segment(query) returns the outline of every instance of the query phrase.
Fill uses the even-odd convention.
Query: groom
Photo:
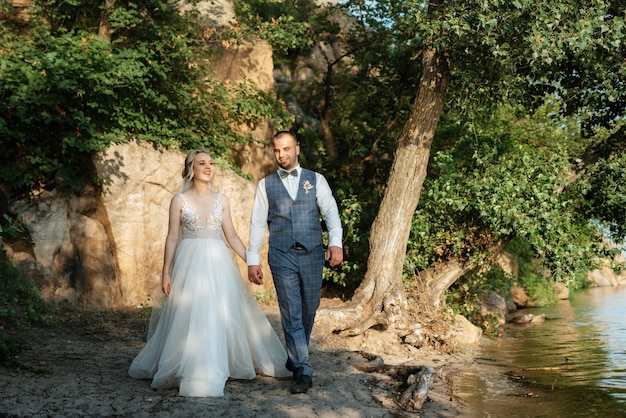
[[[288,356],[286,367],[294,374],[290,393],[306,393],[312,385],[313,369],[309,361],[309,342],[317,308],[319,307],[324,263],[327,259],[332,268],[343,262],[342,231],[337,205],[324,175],[300,167],[298,160],[300,148],[295,135],[288,131],[280,131],[273,138],[274,156],[280,168],[257,183],[251,219],[249,246],[247,253],[248,277],[251,283],[263,284],[263,275],[260,264],[260,249],[264,238],[265,228],[269,226],[269,248],[268,259],[277,295]],[[328,251],[324,252],[320,213],[325,221],[329,234]]]

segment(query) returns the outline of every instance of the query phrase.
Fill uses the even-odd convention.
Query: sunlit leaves
[[[407,267],[416,270],[423,269],[434,261],[452,256],[468,257],[479,262],[499,238],[515,236],[526,241],[555,277],[564,278],[589,267],[588,263],[592,256],[599,253],[597,235],[586,218],[577,213],[575,196],[559,192],[567,185],[571,154],[577,153],[584,140],[578,136],[576,124],[564,119],[558,124],[554,123],[555,108],[549,104],[533,115],[526,115],[518,109],[504,107],[487,119],[468,124],[453,148],[436,156],[433,169],[438,175],[428,180],[414,221],[407,259]]]
[[[70,185],[78,188],[92,180],[89,163],[92,153],[105,149],[112,143],[134,138],[168,146],[186,149],[193,146],[204,146],[228,158],[233,145],[246,140],[239,127],[253,128],[262,116],[270,120],[283,121],[285,114],[275,98],[245,83],[229,86],[212,79],[208,65],[213,52],[204,44],[204,23],[191,12],[182,16],[169,1],[151,0],[126,4],[116,3],[109,16],[112,32],[110,41],[97,36],[101,10],[88,0],[76,0],[55,8],[55,2],[37,2],[26,29],[8,20],[0,26],[0,92],[0,142],[3,152],[0,156],[0,179],[22,193],[43,186]]]
[[[242,21],[247,32],[251,35],[268,41],[277,53],[287,55],[295,51],[312,49],[313,45],[313,37],[312,25],[315,13],[320,8],[312,0],[260,0],[248,1],[234,0],[234,4],[238,15]],[[314,33],[320,35],[319,31]]]
[[[613,154],[609,159],[600,161],[585,180],[577,185],[577,189],[581,192],[585,199],[581,204],[581,211],[591,218],[596,220],[608,230],[617,243],[622,242],[626,237],[626,152]]]

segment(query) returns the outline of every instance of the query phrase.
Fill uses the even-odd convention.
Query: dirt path
[[[127,373],[128,366],[143,345],[148,321],[148,310],[132,310],[97,312],[68,311],[60,314],[54,326],[29,330],[19,337],[28,348],[18,359],[21,369],[0,368],[0,417],[101,417],[108,416],[131,417],[337,417],[345,418],[378,417],[450,417],[463,416],[463,407],[452,393],[454,382],[448,377],[467,360],[458,357],[436,355],[405,361],[417,365],[433,365],[438,373],[428,394],[429,398],[420,413],[402,411],[396,408],[392,399],[397,383],[385,376],[359,371],[353,364],[367,361],[357,352],[339,348],[313,340],[311,356],[316,368],[313,387],[306,395],[291,395],[288,391],[290,380],[259,376],[251,381],[228,381],[223,398],[186,398],[177,396],[176,390],[151,390],[149,381],[131,379]],[[281,335],[277,307],[263,306],[264,310],[277,331]]]

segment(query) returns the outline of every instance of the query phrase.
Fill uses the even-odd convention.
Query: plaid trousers
[[[286,252],[273,247],[269,249],[268,259],[277,295],[288,356],[300,373],[309,376],[313,374],[313,369],[309,361],[309,352],[308,347],[317,309],[320,304],[320,295],[325,257],[323,245],[320,245],[310,250],[290,248]]]

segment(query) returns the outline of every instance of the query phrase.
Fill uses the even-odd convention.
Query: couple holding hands
[[[257,373],[278,377],[293,376],[290,393],[306,393],[312,385],[313,368],[309,360],[309,343],[316,312],[319,307],[323,268],[327,259],[332,268],[343,262],[342,231],[337,205],[324,175],[300,167],[298,160],[300,149],[296,136],[288,131],[280,131],[273,138],[274,155],[280,169],[259,181],[256,188],[250,226],[249,246],[247,250],[236,232],[231,218],[229,201],[226,196],[209,188],[213,172],[213,162],[209,153],[201,148],[191,151],[184,162],[182,191],[173,197],[170,204],[168,233],[166,241],[161,286],[167,299],[158,316],[150,319],[156,324],[145,346],[133,361],[129,369],[130,376],[141,379],[152,379],[152,388],[177,387],[180,396],[199,397],[223,396],[226,379],[253,379]],[[248,281],[259,285],[263,283],[260,254],[266,228],[270,228],[268,260],[278,300],[286,350],[239,273],[224,241],[248,264]],[[326,224],[329,234],[328,250],[324,251],[320,214]]]

